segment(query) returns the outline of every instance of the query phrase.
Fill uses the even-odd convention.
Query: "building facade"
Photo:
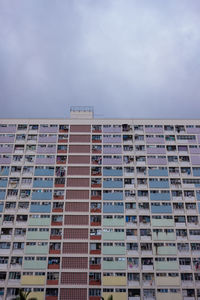
[[[200,299],[200,120],[94,119],[91,108],[71,108],[71,119],[0,119],[0,261],[0,299],[15,299],[19,289],[32,292],[29,297],[35,297],[39,300],[95,300],[106,299],[112,294],[114,300],[165,300],[169,299],[180,300],[193,300]]]

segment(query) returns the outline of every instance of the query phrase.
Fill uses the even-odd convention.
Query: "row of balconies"
[[[142,187],[143,188],[170,188],[170,184],[172,188],[192,188],[192,189],[200,187],[200,180],[196,179],[183,179],[181,184],[181,179],[163,179],[163,178],[159,180],[155,178],[150,179],[144,178],[136,178],[138,179],[130,178],[113,178],[115,179],[107,178],[102,179],[95,177],[90,179],[88,178],[70,178],[69,176],[66,181],[63,174],[63,178],[57,177],[55,179],[47,177],[48,178],[39,178],[37,177],[33,179],[31,178],[22,178],[20,185],[20,178],[16,177],[9,178],[9,182],[7,177],[0,177],[0,187],[6,188],[7,186],[10,188],[18,188],[19,186],[29,188],[33,187],[34,188],[43,188],[62,187],[88,187],[91,185],[92,188],[129,188],[133,189]]]
[[[88,234],[84,237],[81,238],[86,241],[89,237],[91,241],[92,240],[115,241],[139,241],[137,240],[146,241],[152,241],[152,237],[154,241],[174,241],[174,233],[153,233],[153,237],[150,229],[140,229],[140,236],[138,236],[139,231],[136,229],[125,229],[127,230],[121,229],[110,229],[106,231],[102,231],[101,229],[93,228],[90,231],[88,238]],[[50,230],[46,228],[29,228],[28,231],[21,234],[16,233],[15,236],[16,240],[25,240],[25,233],[26,235],[26,240],[55,240],[59,240],[63,239],[62,230],[61,228],[54,228]],[[189,230],[189,234],[187,237],[187,231],[181,230],[177,230],[176,235],[177,241],[200,241],[200,234],[199,229],[194,230]],[[11,243],[9,242],[10,234],[6,235],[5,233],[5,238],[1,236],[1,239],[5,241],[0,243],[0,248],[1,252],[5,250],[11,249]],[[21,248],[21,242],[16,242],[16,249]],[[73,236],[69,239],[81,239],[77,236]],[[194,244],[193,246],[193,251],[197,251]],[[81,229],[79,229],[80,233],[81,235]],[[19,243],[19,247],[17,246]]]
[[[156,134],[146,132],[145,134],[136,134],[138,133],[133,134],[129,133],[130,134],[120,134],[120,132],[111,132],[104,132],[103,133],[107,133],[102,135],[103,132],[93,132],[91,140],[94,142],[115,143],[127,142],[131,143],[136,142],[145,142],[148,144],[154,143],[159,144],[163,144],[166,142],[172,142],[188,144],[194,144],[199,142],[199,136],[194,134],[190,135],[168,134],[169,133],[161,134]],[[31,133],[27,133],[25,132],[16,134],[12,133],[0,133],[0,142],[5,143],[23,142],[30,141],[34,143],[38,141],[41,143],[46,141],[50,143],[56,142],[58,137],[66,136],[66,139],[68,139],[68,132],[64,130],[60,132],[49,131],[49,132]],[[76,136],[80,138],[80,136],[86,136],[88,137],[87,141],[85,139],[84,142],[91,142],[90,141],[91,132],[88,131],[84,133],[80,131],[80,134],[75,133]],[[70,132],[70,142],[74,142],[77,141],[71,138],[73,135],[74,137],[74,132]],[[76,142],[82,142],[81,139]],[[58,133],[64,133],[62,135]]]
[[[144,155],[149,154],[173,154],[177,155],[200,154],[200,148],[186,145],[158,145],[160,146],[154,145],[148,146],[140,144],[135,146],[131,143],[132,144],[104,145],[92,145],[91,150],[89,145],[81,145],[71,144],[69,147],[69,153],[78,153],[109,154],[121,154],[125,152],[132,154],[138,155],[140,154]],[[43,154],[68,153],[68,145],[63,143],[56,145],[55,143],[51,144],[46,143],[44,144],[36,144],[36,142],[33,144],[26,144],[26,146],[23,144],[5,144],[0,145],[0,153],[26,154]]]
[[[6,132],[10,133],[18,131],[21,132],[32,131],[37,132],[39,129],[39,132],[64,132],[68,132],[69,128],[69,125],[63,124],[48,125],[46,124],[36,124],[32,125],[26,124],[1,124],[0,127],[0,132]]]
[[[193,174],[193,176],[200,176],[200,168],[196,167],[190,168],[192,167],[181,167],[180,172],[178,167],[169,167],[169,173],[167,167],[160,168],[156,168],[148,167],[148,176],[158,176],[162,177],[175,175],[180,177],[180,173],[186,176]],[[136,171],[134,167],[123,167],[125,168],[119,167],[115,168],[109,167],[103,167],[103,176],[123,176],[123,172],[125,176],[131,176],[133,177],[138,176],[147,177],[147,167],[136,167]],[[61,177],[65,176],[65,169],[62,167],[58,167],[54,168],[54,166],[50,167],[36,167],[34,171],[34,167],[30,166],[29,167],[25,166],[23,169],[22,175],[26,175],[33,176],[33,172],[35,176],[54,176],[54,171],[56,176],[60,176]],[[0,176],[8,176],[10,171],[11,176],[21,176],[22,166],[14,166],[9,170],[9,166],[3,166],[0,170]],[[91,174],[94,176],[102,176],[102,167],[91,167]],[[70,175],[76,175],[75,173]],[[89,171],[88,174],[89,176]],[[81,174],[76,174],[79,175]]]
[[[169,164],[169,166],[175,166],[178,164],[181,166],[190,166],[190,164],[195,165],[199,165],[200,161],[199,156],[188,156],[190,155],[184,156],[154,156],[156,155],[150,156],[145,156],[123,155],[125,156],[119,155],[105,155],[103,156],[97,155],[91,157],[91,164],[96,165],[129,165],[134,166],[136,163],[136,166],[146,166],[146,164],[151,165],[165,165]],[[51,164],[49,165],[58,164],[66,164],[67,162],[70,164],[90,164],[90,156],[84,155],[70,155],[69,158],[65,155],[13,155],[5,154],[0,156],[0,164],[11,164],[20,165],[25,163],[30,165],[35,164]]]
[[[175,288],[167,289],[169,288],[163,289],[159,289],[155,290],[154,288],[145,289],[137,289],[129,288],[127,293],[125,289],[117,289],[109,288],[107,292],[105,288],[103,289],[103,293],[101,293],[101,289],[93,288],[89,288],[89,300],[101,300],[101,294],[103,297],[103,299],[108,300],[111,294],[114,300],[141,300],[139,299],[148,300],[164,300],[172,298],[176,300],[191,300],[200,299],[199,294],[199,290],[197,290],[197,299],[195,296],[195,289],[183,289],[183,298],[180,289]],[[37,297],[38,300],[44,300],[44,294],[46,294],[45,299],[48,300],[58,300],[58,289],[54,288],[47,288],[46,293],[42,292],[34,291],[31,293],[31,297]],[[84,292],[84,296],[80,299],[87,299],[87,289],[80,288],[74,288],[70,290],[70,295],[79,295]],[[13,299],[13,295],[17,295],[17,288],[8,288],[7,292],[6,299],[10,300]],[[61,294],[64,295],[66,300],[71,300],[71,296],[67,296],[66,290],[62,288],[61,290]],[[1,294],[3,295],[4,292],[3,287]]]
[[[148,201],[149,199],[153,201],[168,201],[172,198],[173,201],[183,201],[183,197],[185,201],[195,201],[195,198],[200,201],[200,194],[199,190],[175,190],[171,191],[167,190],[134,190],[102,190],[104,191],[92,189],[91,192],[91,200],[101,200],[103,197],[103,200],[109,200],[111,201],[120,200],[122,201],[125,197],[125,200],[132,199],[132,200],[136,198],[136,191],[138,200]],[[8,199],[12,200],[17,198],[29,200],[51,200],[52,198],[57,199],[64,199],[65,192],[67,199],[80,199],[80,195],[77,194],[75,198],[71,194],[75,191],[80,191],[80,194],[85,192],[84,199],[89,199],[89,190],[85,190],[77,189],[73,186],[74,189],[63,190],[51,189],[37,189],[33,190],[29,189],[19,189],[15,188],[6,190],[7,189],[0,189],[0,200]]]
[[[167,224],[173,223],[173,225],[167,225],[170,226],[177,226],[175,227],[190,226],[195,227],[199,225],[199,220],[198,216],[194,215],[188,216],[180,215],[176,215],[172,218],[163,218],[159,217],[154,218],[154,216],[150,217],[150,216],[141,215],[139,216],[130,214],[132,215],[121,216],[117,216],[113,218],[113,216],[104,216],[103,218],[99,215],[91,215],[90,220],[91,226],[103,226],[120,227],[129,226],[133,227],[139,225],[144,225],[145,227],[156,226],[163,226],[161,224],[168,222]],[[31,226],[36,225],[41,226],[47,226],[51,225],[54,226],[58,226],[62,225],[64,219],[67,226],[67,221],[68,215],[62,216],[64,215],[52,215],[50,218],[50,215],[35,215],[17,214],[15,219],[15,214],[4,214],[2,219],[0,218],[2,225],[12,225],[16,222],[16,225],[22,224],[21,225],[25,224]],[[87,222],[81,223],[77,223],[77,216],[71,215],[75,223],[72,221],[71,225],[89,225],[89,216],[85,214],[85,218],[87,218]],[[160,211],[163,213],[163,210]]]
[[[36,124],[32,125],[26,124],[7,124],[9,123],[0,125],[0,133],[14,133],[17,131],[21,132],[32,131],[36,132],[38,131],[43,133],[56,132],[68,132],[70,127],[70,132],[102,132],[102,131],[107,133],[110,132],[120,133],[121,132],[144,131],[147,133],[155,133],[172,132],[174,131],[178,133],[196,134],[200,134],[200,130],[199,125],[193,126],[195,125],[140,125],[120,124],[110,125],[112,124],[104,125],[99,124],[89,125],[82,125],[60,124]]]
[[[142,279],[140,279],[140,273],[128,273],[127,276],[121,276],[121,281],[119,278],[112,276],[102,276],[102,280],[99,273],[90,273],[89,278],[89,285],[98,285],[102,284],[104,286],[117,286],[119,283],[119,286],[126,286],[136,288],[144,287],[155,288],[155,286],[167,288],[168,287],[174,287],[174,288],[183,286],[181,288],[188,287],[200,287],[200,282],[198,274],[195,274],[195,280],[193,280],[193,274],[187,273],[181,274],[181,278],[178,276],[174,276],[170,277],[164,276],[154,278],[154,274],[148,273],[143,274]],[[60,281],[60,277],[58,272],[48,272],[46,276],[43,275],[41,280],[38,275],[25,275],[19,271],[17,272],[9,272],[8,277],[8,286],[12,285],[21,284],[26,285],[28,284],[33,285],[37,282],[37,285],[59,285]],[[7,276],[6,272],[0,272],[0,285],[5,283]],[[33,280],[30,284],[29,282],[30,276]]]

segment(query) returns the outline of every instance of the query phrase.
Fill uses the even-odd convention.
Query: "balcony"
[[[58,263],[49,263],[48,265],[48,269],[55,270],[59,270],[60,268],[60,264]]]
[[[118,227],[123,227],[124,225],[124,218],[111,218],[113,219],[109,218],[104,218],[103,221],[103,226],[108,227],[116,227],[120,226]]]
[[[4,200],[5,198],[6,192],[4,191],[0,191],[0,200]]]
[[[101,264],[90,264],[89,269],[92,270],[100,270],[101,268]]]
[[[105,148],[104,146],[103,150],[103,154],[122,154],[122,150],[121,146],[119,147],[112,146],[114,147],[110,147],[106,148],[108,147]]]
[[[126,286],[126,280],[127,282],[126,276],[103,276],[102,285],[105,286]]]
[[[27,240],[49,240],[49,232],[41,231],[43,232],[37,231],[28,231],[27,234]]]
[[[108,240],[112,241],[116,240],[117,241],[124,240],[125,238],[125,233],[123,232],[116,232],[110,231],[112,232],[103,232],[103,239],[104,241]]]
[[[36,164],[47,164],[52,165],[50,164],[55,164],[55,157],[43,157],[45,158],[36,157]]]
[[[113,296],[113,300],[126,300],[127,298],[127,294],[124,292],[115,292],[109,293],[103,292],[103,298],[106,300],[110,298],[108,297],[112,295]]]
[[[33,190],[32,195],[32,200],[51,200],[52,198],[52,192],[44,192],[38,191],[40,192],[34,192]]]
[[[164,138],[162,137],[147,137],[146,140],[147,144],[164,144],[165,142]]]
[[[122,165],[122,158],[121,157],[119,158],[103,158],[103,165]]]
[[[103,213],[124,213],[124,206],[122,205],[104,205],[103,208]]]
[[[167,181],[151,181],[150,179],[149,183],[149,187],[152,188],[162,188],[160,189],[165,188],[169,188],[169,182]]]
[[[45,276],[41,276],[27,275],[23,275],[21,279],[21,285],[29,285],[29,286],[33,285],[36,286],[34,285],[38,286],[37,285],[41,286],[39,285],[43,286],[45,285],[45,281],[46,277]]]
[[[158,205],[154,206],[156,205],[151,205],[151,213],[154,214],[154,213],[157,214],[164,214],[162,213],[167,214],[172,214],[172,209],[171,205]]]
[[[147,163],[150,165],[167,165],[167,161],[166,158],[158,158],[160,157],[156,158],[147,157]]]
[[[3,136],[0,136],[0,143],[14,143],[15,136],[14,135],[12,136],[6,135],[8,136],[5,135],[6,136],[1,135]]]
[[[0,176],[8,176],[9,174],[9,167],[1,167],[0,172]]]
[[[176,239],[175,234],[174,232],[168,232],[170,233],[164,232],[157,232],[159,233],[153,232],[153,240],[156,241],[174,241]]]
[[[114,137],[110,136],[112,137],[103,137],[103,143],[121,143],[122,141],[121,137]]]
[[[103,193],[103,200],[110,200],[108,201],[117,200],[123,200],[123,192],[112,192],[108,193]]]
[[[103,265],[102,266],[103,270],[126,270],[126,262],[125,260],[123,261],[103,261]]]
[[[36,255],[38,254],[40,255],[45,254],[43,255],[48,254],[48,246],[46,245],[42,246],[42,245],[33,246],[29,245],[27,245],[25,249],[25,254],[32,254]]]
[[[42,147],[39,145],[37,149],[37,154],[55,154],[56,152],[56,147],[55,146],[51,147],[45,146],[46,147]]]
[[[178,262],[176,261],[156,261],[155,263],[155,267],[156,271],[177,271],[179,269]]]
[[[155,147],[151,148],[147,148],[147,154],[166,154],[166,150],[163,146],[163,148],[158,147]]]
[[[157,246],[159,247],[154,247],[154,255],[177,255],[177,248],[174,246]]]
[[[165,193],[156,193],[150,192],[150,200],[155,201],[153,200],[160,201],[169,201],[170,199],[170,194],[169,192]]]
[[[0,189],[1,187],[6,188],[7,187],[8,179],[7,178],[5,179],[1,178],[3,179],[0,179]]]
[[[100,300],[103,299],[99,296],[89,296],[89,300]]]
[[[38,141],[38,143],[56,143],[57,139],[57,138],[56,134],[55,136],[39,136]]]
[[[157,286],[165,286],[167,287],[172,286],[176,287],[174,286],[178,286],[180,285],[180,281],[179,276],[175,277],[171,277],[167,276],[163,277],[162,275],[162,277],[158,277],[156,278],[156,282]]]
[[[152,226],[155,227],[173,227],[174,225],[174,220],[172,219],[152,219]]]
[[[162,293],[158,292],[157,294],[157,298],[155,299],[160,300],[167,300],[171,299],[176,300],[182,300],[183,298],[182,299],[182,294],[178,292],[172,293],[170,292],[166,293]],[[186,300],[185,298],[184,300]]]
[[[103,246],[103,255],[125,255],[126,251],[125,247],[123,246]]]
[[[10,164],[11,162],[11,157],[0,157],[0,164]]]
[[[30,260],[25,261],[27,260],[24,261],[23,269],[38,270],[46,270],[47,266],[47,261],[42,261],[36,260],[30,261],[32,260],[28,261]]]
[[[46,126],[40,125],[40,128],[39,133],[57,133],[58,131],[58,126]]]
[[[0,212],[3,212],[4,204],[0,204]]]
[[[35,171],[34,176],[54,176],[54,168],[50,169],[37,169],[36,167]]]
[[[50,224],[50,218],[33,218],[29,217],[28,224],[30,226],[49,226]]]
[[[123,181],[121,180],[104,180],[103,183],[103,188],[123,188]],[[121,200],[120,198],[119,200]]]
[[[53,180],[41,180],[35,179],[37,180],[34,180],[33,184],[33,188],[52,188],[53,186]]]
[[[39,205],[31,205],[30,208],[30,212],[33,213],[50,213],[51,211],[51,204],[45,205],[41,205],[37,204]]]
[[[101,284],[101,280],[99,279],[89,279],[89,285],[95,285],[100,286]]]
[[[200,177],[200,168],[196,169],[193,169],[193,176],[195,176]]]

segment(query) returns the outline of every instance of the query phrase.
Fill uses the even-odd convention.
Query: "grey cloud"
[[[66,117],[71,105],[90,105],[94,106],[97,117],[174,118],[199,118],[199,108],[200,88],[199,84],[200,66],[199,54],[200,44],[200,5],[198,0],[171,0],[167,1],[105,0],[61,0],[57,1],[49,0],[19,0],[15,2],[8,0],[1,0],[0,5],[0,98],[1,104],[0,117]]]

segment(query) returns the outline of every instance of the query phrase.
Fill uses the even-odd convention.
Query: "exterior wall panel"
[[[88,167],[82,167],[78,166],[80,167],[72,166],[74,167],[70,166],[72,167],[68,167],[68,175],[84,175],[82,176],[86,175],[90,175],[90,168]]]
[[[70,145],[69,148],[69,153],[90,153],[90,146],[88,145]]]
[[[89,178],[68,178],[67,183],[67,187],[89,187],[90,181],[89,183]]]
[[[65,269],[87,269],[88,267],[88,258],[86,257],[63,257],[62,260],[62,268]]]
[[[88,239],[88,229],[81,229],[69,228],[65,228],[64,231],[64,239]]]
[[[68,190],[66,193],[66,199],[83,199],[81,200],[89,199],[89,190]]]
[[[80,135],[76,134],[78,135],[73,135],[71,134],[69,138],[70,143],[90,143],[90,135]]]
[[[89,164],[90,162],[90,156],[72,155],[74,156],[69,155],[68,159],[68,163],[71,164]]]
[[[71,242],[71,243],[64,242],[63,245],[63,253],[66,254],[88,254],[88,243],[82,243],[78,242],[74,243]]]
[[[89,203],[87,202],[66,202],[65,205],[65,211],[68,212],[88,212],[89,210]]]

